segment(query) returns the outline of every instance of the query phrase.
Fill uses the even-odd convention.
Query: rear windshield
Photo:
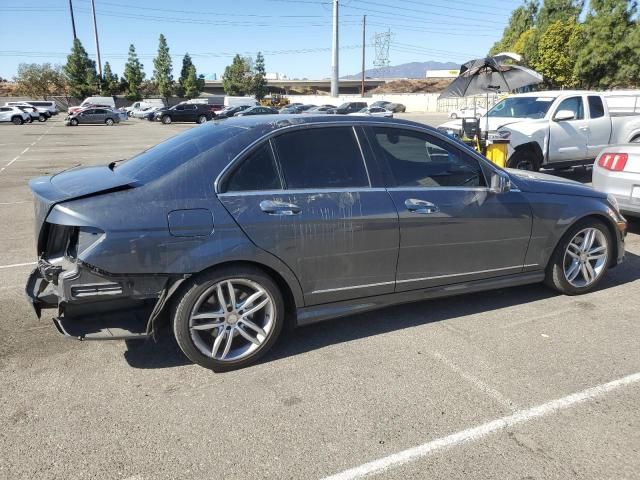
[[[236,135],[242,132],[242,128],[213,123],[191,129],[159,144],[116,166],[118,172],[130,178],[143,182],[148,182],[158,178],[176,169],[188,161],[211,154],[214,149]]]
[[[487,114],[490,117],[521,118],[539,119],[544,118],[551,105],[556,97],[548,97],[542,96],[538,97],[530,96],[525,97],[512,97],[506,98],[494,106]]]

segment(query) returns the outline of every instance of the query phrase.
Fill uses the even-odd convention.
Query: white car
[[[11,122],[16,125],[20,125],[31,120],[31,116],[17,107],[13,106],[5,106],[0,107],[0,122]]]
[[[478,105],[477,105],[474,110],[474,106],[469,106],[463,107],[459,109],[451,111],[448,116],[452,119],[465,118],[472,118],[474,117],[479,118],[487,113],[487,109]]]
[[[136,109],[131,111],[130,115],[134,118],[144,119],[145,117],[146,119],[149,114],[151,114],[164,107],[162,106],[149,106],[143,109]]]
[[[380,117],[393,118],[393,112],[384,108],[380,107],[367,107],[355,112],[347,115],[362,116],[367,116]]]
[[[45,102],[6,102],[4,106],[14,106],[23,109],[23,106],[27,108],[29,113],[35,111],[39,115],[31,115],[33,120],[45,121],[51,117],[51,113],[47,106],[39,106],[34,103],[47,103]]]
[[[592,182],[594,189],[609,194],[609,198],[618,204],[620,210],[624,215],[640,217],[640,144],[625,144],[606,148],[600,153],[595,162],[593,168]]]

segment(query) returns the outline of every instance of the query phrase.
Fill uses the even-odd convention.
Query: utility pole
[[[92,0],[92,9],[94,29],[94,33],[97,53],[97,59],[99,79],[98,80],[101,85],[102,73],[102,66],[101,61],[99,44],[97,26],[95,8],[95,0]]]
[[[332,56],[332,65],[331,88],[331,96],[336,98],[339,94],[339,57],[338,52],[339,48],[338,31],[338,18],[339,0],[333,0],[333,33]]]
[[[366,15],[363,15],[362,42],[362,63],[361,92],[361,96],[364,97],[365,91],[365,57],[366,45],[365,47],[366,41]]]
[[[74,42],[77,38],[75,23],[73,10],[72,1],[72,0],[69,0],[69,4],[71,21],[72,25]]]

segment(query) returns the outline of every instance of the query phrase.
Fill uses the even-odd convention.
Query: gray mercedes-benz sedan
[[[413,122],[362,117],[268,115],[212,122],[185,132],[121,163],[80,168],[30,180],[35,199],[38,265],[29,278],[25,289],[39,317],[43,308],[55,308],[54,323],[62,334],[81,339],[145,338],[154,335],[162,323],[168,321],[181,349],[191,361],[219,372],[251,364],[271,348],[286,324],[301,325],[399,303],[544,281],[563,294],[584,294],[597,286],[607,270],[623,260],[626,223],[613,200],[585,185],[543,174],[500,169],[464,145],[433,129]]]

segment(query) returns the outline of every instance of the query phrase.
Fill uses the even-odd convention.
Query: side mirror
[[[557,112],[556,113],[553,119],[553,120],[557,122],[563,121],[567,121],[575,119],[575,114],[573,111],[569,110],[561,110]]]
[[[490,192],[497,194],[506,193],[511,190],[511,184],[510,177],[505,172],[497,171],[491,175],[491,179]]]

